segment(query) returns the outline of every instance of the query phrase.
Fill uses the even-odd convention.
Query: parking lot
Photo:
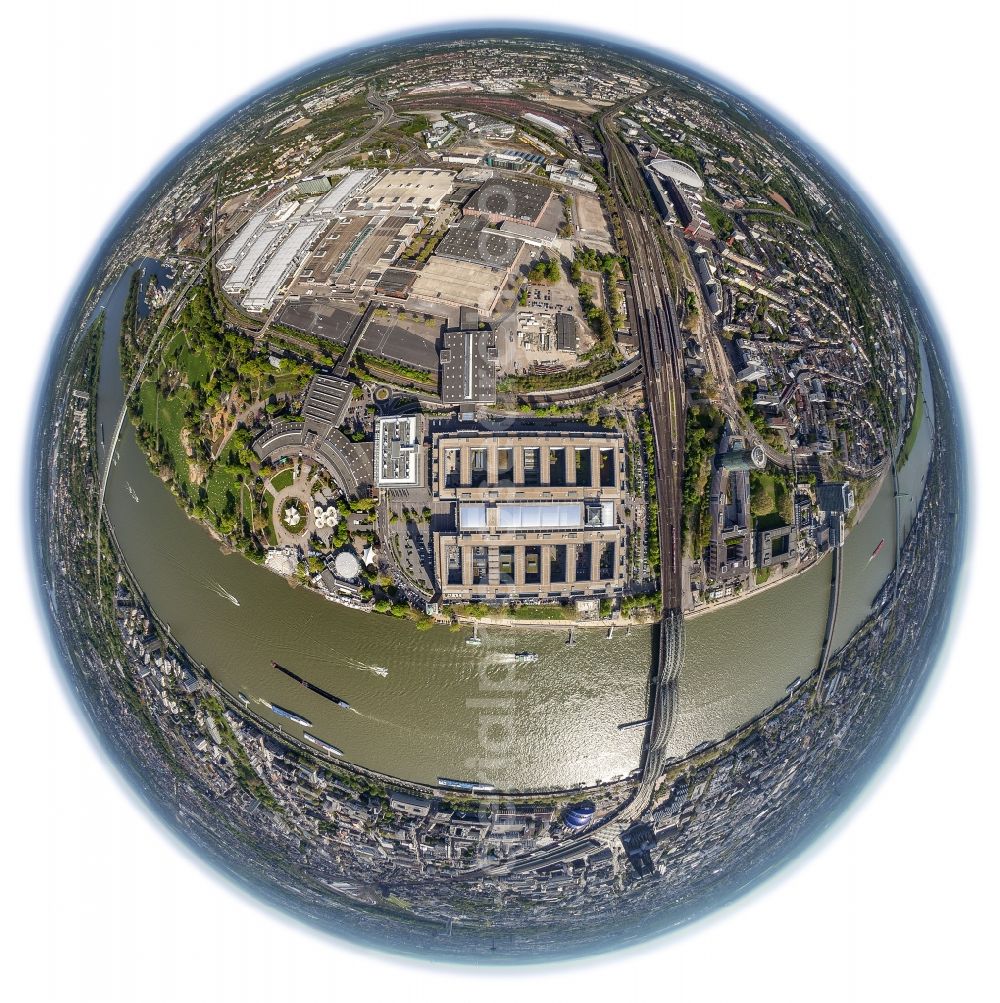
[[[376,316],[367,329],[360,345],[361,351],[424,369],[436,376],[438,371],[437,340],[445,318],[433,316],[430,322],[407,319],[400,321],[395,307],[389,307],[389,317]],[[282,311],[279,321],[295,328],[327,339],[341,345],[345,344],[358,318],[357,314],[344,308],[325,303],[301,301],[287,304]]]
[[[574,219],[579,229],[576,240],[580,245],[607,252],[614,250],[604,213],[599,200],[595,195],[580,193],[573,193],[574,205]]]
[[[432,302],[438,300],[446,304],[475,306],[484,315],[491,313],[507,282],[508,272],[480,265],[433,256],[418,276],[411,291],[414,296]]]

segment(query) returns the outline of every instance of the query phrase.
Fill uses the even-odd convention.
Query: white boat
[[[322,750],[338,757],[342,757],[343,753],[339,748],[307,732],[303,732],[303,739],[316,746]]]
[[[438,777],[438,784],[440,787],[474,793],[489,793],[495,791],[495,786],[491,784],[472,781],[457,780],[442,777]]]
[[[303,727],[312,727],[312,722],[308,719],[293,711],[291,711],[277,704],[264,701],[265,705],[275,714],[280,717],[286,718]]]

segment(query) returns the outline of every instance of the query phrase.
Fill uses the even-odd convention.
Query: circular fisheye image
[[[942,344],[919,290],[874,215],[816,150],[744,97],[661,56],[567,33],[443,32],[358,49],[291,76],[227,114],[167,165],[109,233],[58,331],[37,419],[32,519],[40,592],[58,657],[82,710],[128,781],[182,841],[261,899],[332,934],[395,952],[463,961],[533,962],[615,949],[664,933],[728,903],[802,850],[848,805],[885,756],[935,664],[948,622],[964,543],[962,426]]]

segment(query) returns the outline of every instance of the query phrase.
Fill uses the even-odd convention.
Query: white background
[[[671,51],[766,102],[828,152],[870,198],[907,251],[939,314],[957,365],[974,449],[978,449],[975,557],[966,569],[948,654],[896,753],[857,805],[817,847],[739,905],[679,936],[605,959],[509,973],[406,963],[350,948],[263,908],[195,860],[158,825],[111,771],[72,708],[38,628],[22,544],[21,465],[41,365],[65,301],[103,230],[162,159],[233,100],[304,61],[366,37],[467,18],[474,6],[467,2],[311,3],[101,0],[83,4],[36,0],[6,7],[3,44],[2,265],[7,548],[3,580],[3,861],[4,987],[14,1000],[330,999],[437,994],[493,1001],[524,993],[565,998],[792,999],[986,999],[996,990],[987,977],[996,931],[994,722],[997,711],[995,524],[986,522],[996,501],[997,318],[998,244],[995,29],[973,3],[603,2],[552,5],[552,13],[576,27],[608,31]],[[474,7],[479,15],[530,20],[540,4],[506,0]]]

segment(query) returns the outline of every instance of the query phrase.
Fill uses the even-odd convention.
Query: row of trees
[[[618,277],[625,274],[626,266],[624,259],[612,253],[602,253],[589,248],[583,248],[576,251],[570,270],[571,281],[578,287],[581,303],[588,322],[602,340],[609,340],[615,329],[624,323],[624,301],[618,286]],[[601,275],[605,284],[610,312],[596,306],[594,299],[595,290],[591,284],[583,280],[583,271],[597,272]]]
[[[647,510],[646,514],[647,530],[647,553],[650,570],[654,576],[658,574],[660,563],[660,547],[658,517],[659,508],[655,472],[656,468],[655,445],[651,422],[648,415],[644,413],[640,416],[638,424],[642,444],[647,475],[646,480],[646,490]]]
[[[708,499],[705,489],[712,459],[716,452],[724,421],[723,415],[715,407],[709,406],[691,406],[686,415],[684,470],[682,486],[682,532],[686,543],[690,541],[692,553],[696,556],[707,546],[710,529],[710,521],[708,517]]]

